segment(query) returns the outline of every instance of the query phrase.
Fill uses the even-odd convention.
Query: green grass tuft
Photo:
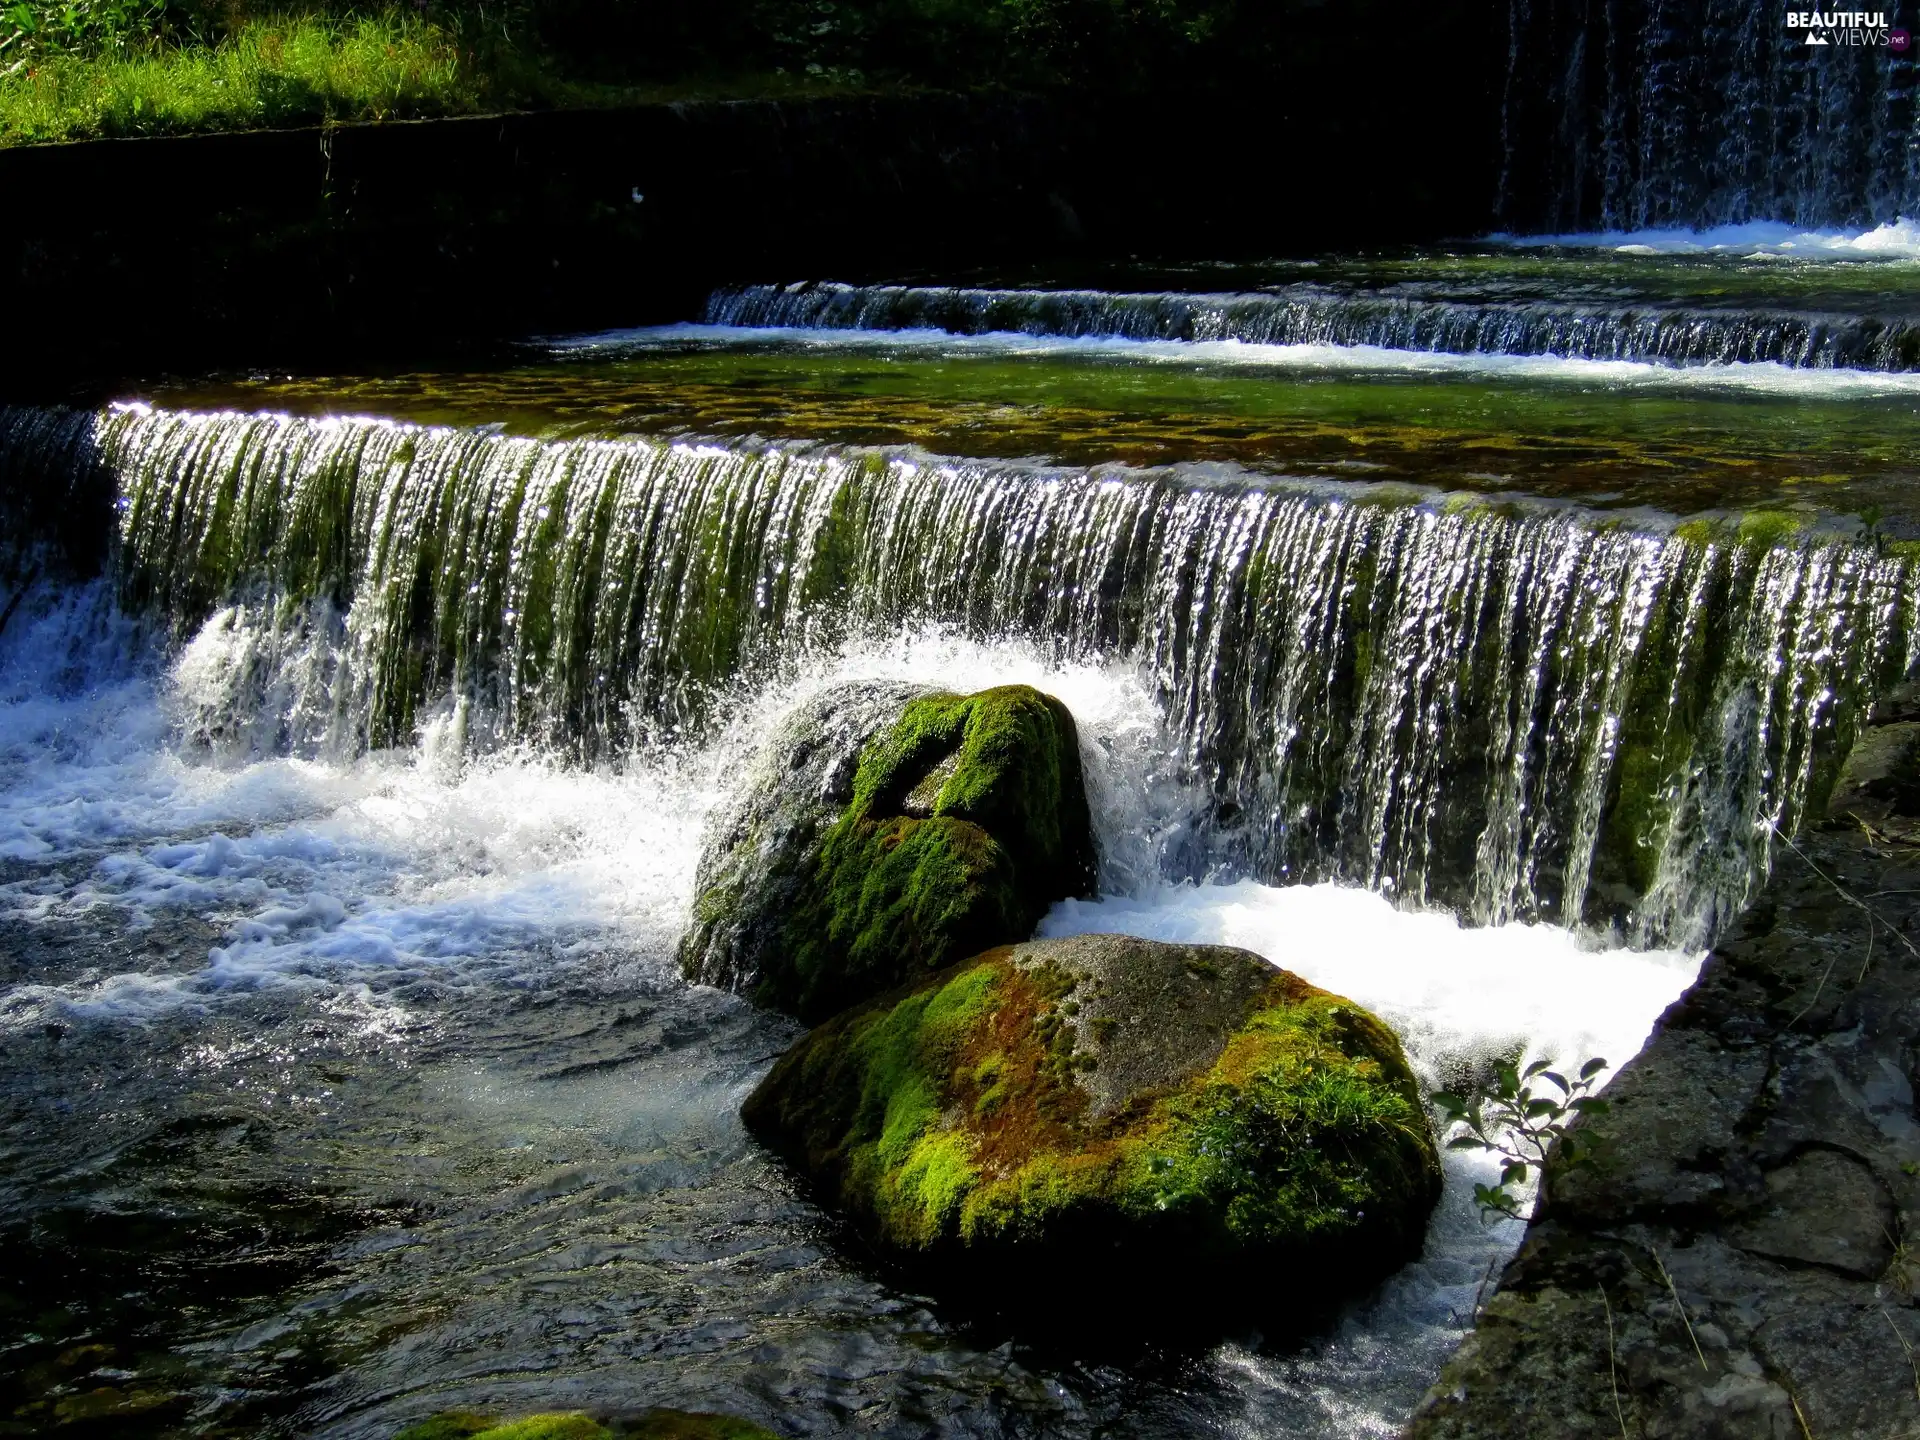
[[[527,60],[516,62],[507,52],[483,65],[448,29],[396,12],[344,18],[305,16],[255,21],[213,46],[156,46],[127,53],[44,55],[0,78],[0,145],[100,137],[271,128],[330,121],[379,120],[470,113],[518,104],[564,102],[570,89]]]

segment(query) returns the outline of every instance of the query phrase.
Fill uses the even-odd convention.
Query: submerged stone
[[[881,1253],[948,1285],[998,1300],[1116,1304],[1132,1313],[1255,1302],[1280,1314],[1312,1314],[1417,1255],[1441,1184],[1437,1150],[1416,1084],[1395,1035],[1373,1015],[1242,950],[1086,935],[996,949],[820,1025],[781,1059],[742,1109],[749,1128],[792,1162]]]
[[[1054,900],[1091,892],[1095,863],[1075,725],[1064,704],[1027,686],[1004,686],[964,697],[898,684],[858,684],[829,690],[793,715],[759,759],[744,796],[702,858],[692,925],[681,947],[681,964],[689,979],[736,990],[810,1022],[991,946],[1024,939]]]

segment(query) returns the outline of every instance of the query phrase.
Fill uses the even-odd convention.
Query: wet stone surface
[[[1537,1436],[1902,1437],[1920,1433],[1920,1273],[1908,1246],[1920,1208],[1920,1129],[1914,1089],[1920,1066],[1920,813],[1912,785],[1920,707],[1907,693],[1881,705],[1838,783],[1826,823],[1779,851],[1771,884],[1706,963],[1699,983],[1668,1012],[1647,1048],[1610,1085],[1611,1113],[1589,1124],[1605,1143],[1598,1167],[1551,1173],[1541,1214],[1471,1334],[1409,1427],[1416,1440]]]

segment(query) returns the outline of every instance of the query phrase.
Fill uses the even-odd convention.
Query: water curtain
[[[588,764],[698,731],[719,696],[826,646],[929,621],[1144,668],[1161,699],[1174,762],[1206,799],[1195,869],[1279,879],[1341,878],[1490,921],[1541,919],[1612,926],[1631,939],[1700,943],[1743,902],[1768,863],[1774,826],[1791,829],[1820,790],[1861,700],[1914,665],[1913,564],[1858,542],[1804,533],[1782,517],[1638,527],[1564,505],[1499,505],[1396,488],[1280,482],[1215,467],[1072,469],[853,447],[631,438],[546,440],[381,421],[123,408],[98,413],[0,412],[0,455],[105,476],[117,495],[123,601],[218,655],[222,681],[182,723],[203,743],[316,753],[407,743],[430,715],[456,714],[468,746],[533,745]]]

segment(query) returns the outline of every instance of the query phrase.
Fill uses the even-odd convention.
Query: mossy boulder
[[[470,1412],[442,1412],[405,1428],[396,1435],[395,1440],[613,1440],[614,1432],[583,1412],[546,1412],[509,1421]]]
[[[625,1434],[638,1440],[779,1440],[773,1432],[734,1416],[708,1412],[694,1412],[657,1408],[647,1412],[625,1430]]]
[[[548,1412],[510,1421],[470,1412],[442,1412],[399,1431],[394,1440],[778,1440],[774,1433],[743,1419],[726,1414],[655,1408],[633,1415],[599,1419],[582,1412]]]
[[[758,760],[741,800],[717,828],[700,867],[693,921],[681,947],[681,964],[689,979],[732,989],[811,1022],[994,945],[1025,939],[1053,901],[1092,892],[1095,859],[1074,721],[1062,702],[1024,685],[1001,687],[963,696],[895,684],[861,684],[831,689],[791,717]]]
[[[1082,1312],[1213,1311],[1235,1298],[1306,1320],[1417,1255],[1441,1184],[1437,1150],[1417,1085],[1394,1034],[1371,1013],[1236,948],[1166,944],[1124,936],[1085,936],[998,948],[833,1019],[805,1037],[779,1061],[742,1108],[748,1128],[797,1167],[882,1255],[925,1274],[915,1277],[1025,1309],[1054,1299]]]

